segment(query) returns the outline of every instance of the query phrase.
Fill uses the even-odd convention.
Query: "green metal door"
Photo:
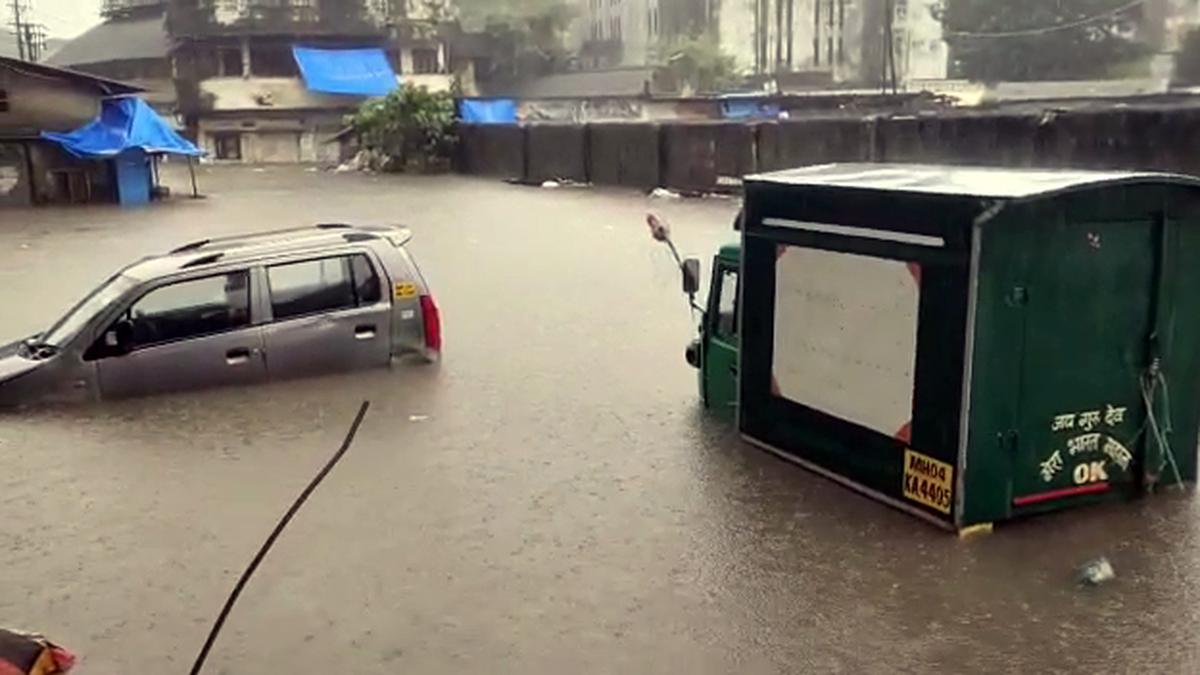
[[[1145,370],[1159,254],[1159,226],[1151,222],[1112,222],[1074,223],[1061,221],[1056,224],[1032,223],[1013,232],[1027,249],[1022,282],[1009,289],[1007,302],[1023,310],[1016,425],[1008,439],[1015,455],[1011,509],[1019,511],[1048,510],[1076,501],[1119,493],[1132,486],[1143,424],[1140,379]]]
[[[707,343],[704,347],[704,372],[707,407],[722,417],[732,418],[736,411],[737,399],[739,308],[739,268],[717,258],[714,262],[713,284],[710,293],[706,327]]]

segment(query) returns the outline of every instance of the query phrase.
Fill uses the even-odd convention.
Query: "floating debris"
[[[1115,571],[1110,561],[1105,557],[1101,557],[1086,563],[1079,568],[1077,573],[1077,577],[1080,584],[1090,586],[1097,586],[1115,579]]]

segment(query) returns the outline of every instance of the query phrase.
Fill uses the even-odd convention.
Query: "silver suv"
[[[256,383],[267,380],[388,365],[393,358],[411,354],[433,362],[441,353],[441,328],[438,308],[413,258],[404,247],[412,236],[405,228],[329,225],[194,242],[126,267],[97,288],[48,331],[0,349],[0,404],[12,405],[39,400],[82,400],[143,395],[171,390]]]

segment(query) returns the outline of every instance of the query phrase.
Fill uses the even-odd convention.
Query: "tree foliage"
[[[1122,0],[943,0],[934,12],[942,23],[951,51],[951,72],[956,76],[983,81],[1043,81],[1105,78],[1117,67],[1145,56],[1147,49],[1131,37],[1141,14],[1137,7],[1115,14],[1109,14],[1126,3]],[[1044,29],[1093,18],[1103,17],[1074,28],[1057,30]],[[985,37],[978,34],[1028,32],[1033,34],[1004,37]]]
[[[657,47],[658,60],[676,80],[683,90],[692,93],[712,93],[730,89],[739,83],[741,79],[737,70],[735,58],[722,51],[718,42],[711,34],[704,33],[663,43]]]
[[[456,4],[459,19],[463,28],[469,32],[484,32],[492,37],[498,48],[502,70],[508,71],[506,75],[537,75],[553,70],[556,64],[568,56],[565,44],[567,33],[578,12],[577,4],[569,0],[459,0]]]
[[[454,131],[455,113],[454,101],[450,93],[429,91],[426,87],[406,85],[394,91],[386,97],[365,102],[349,121],[367,148],[381,152],[391,157],[400,169],[416,164],[423,167],[449,158],[456,140]]]

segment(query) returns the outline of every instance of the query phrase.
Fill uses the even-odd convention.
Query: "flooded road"
[[[208,662],[211,673],[652,673],[1195,671],[1199,662],[1200,513],[1191,494],[1090,509],[1008,525],[989,537],[962,541],[744,445],[698,410],[695,375],[682,356],[694,330],[667,254],[647,237],[641,217],[649,206],[672,219],[681,248],[706,258],[728,238],[736,204],[721,200],[659,202],[628,192],[532,189],[470,179],[343,176],[279,168],[205,170],[200,181],[210,197],[127,212],[111,208],[0,211],[0,340],[37,332],[112,270],[137,257],[205,236],[330,221],[405,222],[415,231],[413,248],[443,308],[447,349],[440,367],[401,365],[389,371],[0,416],[0,624],[43,630],[81,655],[85,673],[185,672],[237,577],[288,505],[338,446],[361,400],[374,402],[356,444],[279,541],[243,595]],[[1097,555],[1109,555],[1119,575],[1110,585],[1082,591],[1072,583],[1073,566]]]

